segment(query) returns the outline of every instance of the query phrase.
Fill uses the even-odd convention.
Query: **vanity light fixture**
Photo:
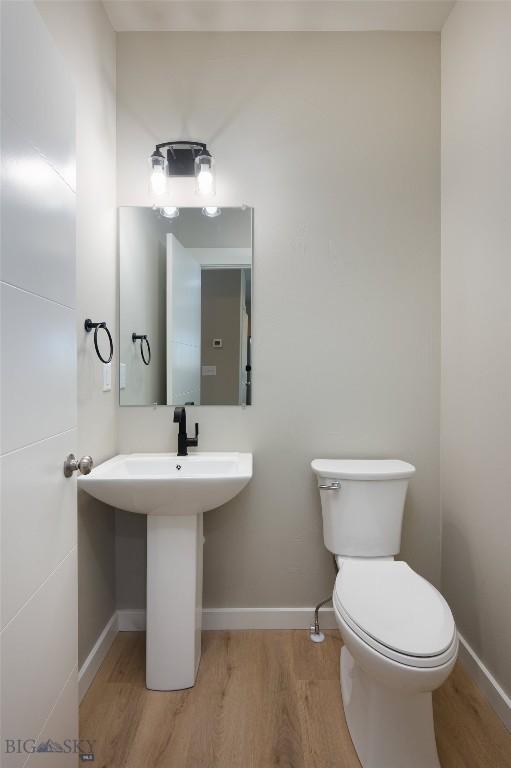
[[[171,219],[179,217],[180,212],[179,208],[175,206],[166,206],[159,209],[160,216]]]
[[[207,148],[205,143],[185,140],[183,141],[170,141],[157,144],[149,160],[151,172],[150,179],[151,192],[159,198],[166,193],[167,177],[195,177],[196,183],[196,190],[199,194],[208,195],[213,195],[215,191],[214,160]]]
[[[202,210],[202,214],[206,216],[206,217],[213,218],[218,216],[221,214],[221,210],[219,207],[213,206],[209,206],[207,207],[203,207]]]

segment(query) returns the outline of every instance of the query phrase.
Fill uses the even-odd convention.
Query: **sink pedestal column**
[[[201,654],[202,589],[203,535],[203,514],[180,516],[147,515],[147,627],[146,650],[146,687],[155,690],[177,690],[194,686]]]

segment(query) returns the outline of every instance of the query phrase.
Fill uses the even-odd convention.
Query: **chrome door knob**
[[[92,457],[87,455],[78,460],[77,460],[73,453],[69,454],[64,463],[64,475],[68,478],[72,476],[75,471],[77,471],[81,474],[86,475],[90,473],[93,467],[93,461]]]

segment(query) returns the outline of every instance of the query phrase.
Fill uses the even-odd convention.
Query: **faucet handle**
[[[181,423],[181,418],[182,420],[183,415],[186,416],[186,412],[184,407],[175,407],[174,411],[173,422],[176,423]]]
[[[188,437],[186,438],[186,442],[188,447],[197,447],[198,445],[199,426],[198,423],[195,423],[195,437]]]

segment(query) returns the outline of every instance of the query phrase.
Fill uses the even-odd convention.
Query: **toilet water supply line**
[[[319,617],[319,611],[321,607],[333,600],[331,595],[317,604],[315,609],[314,616],[314,624],[310,628],[310,640],[316,643],[322,643],[325,639],[325,635],[321,632],[320,628]],[[336,574],[338,573],[339,569],[335,555],[332,555],[335,569],[336,569]]]

